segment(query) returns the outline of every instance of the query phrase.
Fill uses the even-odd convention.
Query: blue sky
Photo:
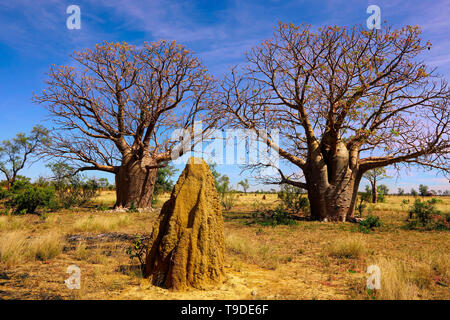
[[[42,107],[31,103],[32,94],[42,91],[45,74],[51,64],[71,64],[69,53],[91,46],[104,40],[113,41],[125,41],[136,45],[160,39],[174,39],[193,50],[215,76],[220,78],[231,66],[243,62],[246,50],[272,35],[273,27],[280,21],[298,24],[305,22],[315,26],[328,25],[346,25],[365,24],[368,17],[366,9],[371,3],[381,7],[381,20],[398,28],[408,24],[421,26],[424,39],[433,42],[433,48],[422,58],[431,66],[436,66],[440,74],[448,79],[450,72],[450,38],[448,34],[450,27],[450,1],[316,1],[282,0],[260,1],[172,1],[160,0],[138,1],[103,0],[97,1],[36,1],[18,0],[12,1],[0,0],[0,140],[11,138],[19,131],[27,132],[37,123],[46,124],[46,112]],[[400,187],[408,190],[421,184],[426,184],[437,190],[449,189],[448,179],[433,172],[424,172],[419,168],[408,172],[402,171],[399,178],[395,177],[384,181],[393,191]],[[73,3],[81,7],[81,30],[68,30],[66,26],[66,8]],[[244,177],[237,166],[223,165],[217,169],[230,176],[232,182],[236,183]],[[37,163],[21,173],[34,178],[40,175],[49,175],[42,163]],[[388,169],[390,176],[397,176],[393,170]],[[106,176],[96,172],[95,176]],[[367,183],[363,180],[362,187]]]

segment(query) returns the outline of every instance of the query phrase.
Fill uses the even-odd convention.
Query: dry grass
[[[38,260],[45,261],[54,258],[60,254],[63,246],[63,242],[61,236],[54,232],[52,232],[32,239],[29,245],[29,253],[30,257]]]
[[[242,256],[245,260],[249,262],[254,263],[259,266],[267,269],[272,270],[276,269],[279,263],[279,257],[271,250],[270,246],[253,242],[248,241],[248,239],[235,234],[226,234],[225,240],[226,248],[234,253]]]
[[[184,294],[172,292],[153,286],[140,276],[138,260],[130,261],[125,251],[131,241],[113,240],[64,243],[63,236],[74,233],[103,233],[112,231],[130,235],[150,233],[158,212],[134,213],[96,212],[91,209],[63,210],[42,219],[35,215],[11,216],[0,216],[0,270],[7,272],[12,280],[1,280],[0,298],[31,299],[44,299],[55,297],[67,299],[247,299],[367,299],[365,271],[370,264],[378,264],[381,270],[381,289],[375,293],[376,299],[450,299],[450,233],[442,231],[425,231],[405,230],[401,228],[407,216],[407,208],[401,208],[401,200],[406,197],[387,197],[387,204],[378,204],[373,211],[383,221],[383,226],[368,234],[360,234],[352,223],[325,223],[300,220],[296,226],[262,226],[253,222],[251,214],[255,201],[265,207],[277,205],[277,195],[250,194],[237,196],[237,206],[225,214],[226,258],[225,262],[228,279],[224,286],[212,291],[192,291]],[[72,263],[82,268],[82,290],[68,290],[62,281],[67,278],[66,269]],[[114,202],[114,193],[106,192],[101,195],[101,202]],[[439,197],[445,201],[439,205],[441,211],[449,207],[450,197]],[[159,197],[158,208],[169,195],[165,194]],[[255,290],[258,295],[250,295]]]
[[[347,238],[337,239],[330,243],[327,249],[329,255],[336,258],[341,258],[356,259],[362,257],[366,250],[365,241],[361,236],[353,236]]]
[[[126,213],[122,214],[119,214],[115,216],[97,216],[91,215],[80,218],[76,220],[71,231],[76,232],[101,232],[99,233],[114,231],[122,227],[128,226],[131,222],[130,215]]]
[[[25,233],[21,231],[11,231],[0,236],[0,262],[4,263],[7,266],[15,265],[29,261],[39,260],[44,261],[54,258],[60,254],[63,246],[63,242],[60,235],[54,232],[52,232],[34,237],[30,237]]]
[[[406,266],[405,262],[390,260],[383,258],[373,263],[379,267],[381,272],[381,287],[376,294],[378,299],[389,300],[405,300],[418,299],[419,289],[414,280],[412,275],[409,272]]]
[[[18,217],[14,216],[0,216],[0,232],[5,231],[19,230],[24,228],[24,221]]]
[[[8,266],[15,265],[21,263],[25,260],[27,243],[26,239],[27,237],[25,233],[21,232],[13,231],[15,232],[9,232],[1,235],[0,240],[0,262]]]

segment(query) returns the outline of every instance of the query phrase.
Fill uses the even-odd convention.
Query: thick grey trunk
[[[336,150],[332,150],[326,149],[322,150],[323,158],[318,161],[310,160],[304,172],[308,189],[308,196],[310,203],[311,215],[313,219],[324,221],[348,221],[353,217],[353,213],[357,197],[357,193],[361,177],[357,166],[351,164],[350,154],[342,142],[337,144]]]
[[[129,208],[134,202],[134,206],[138,208],[151,208],[155,183],[157,175],[157,169],[148,169],[143,166],[141,161],[130,161],[130,162],[123,164],[119,169],[115,176],[116,186],[116,202],[115,207],[122,207]]]

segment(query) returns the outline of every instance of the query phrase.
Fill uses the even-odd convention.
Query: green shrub
[[[307,213],[309,212],[309,201],[307,197],[303,196],[301,187],[300,188],[285,184],[281,190],[278,194],[278,199],[280,197],[283,210],[296,214],[300,212]]]
[[[96,210],[99,211],[107,211],[109,208],[109,206],[103,203],[99,203],[101,204],[97,205]]]
[[[139,209],[135,206],[135,202],[133,200],[130,205],[130,206],[127,211],[130,212],[134,213],[139,212]]]
[[[435,198],[427,201],[421,201],[420,199],[416,199],[414,203],[409,212],[409,216],[407,220],[406,229],[420,229],[431,230],[435,229],[442,230],[450,230],[450,220],[449,215],[444,215],[434,207],[437,202]]]
[[[234,206],[236,201],[235,196],[235,194],[231,192],[228,192],[224,194],[221,200],[221,203],[224,209],[227,211],[231,210]]]
[[[1,189],[0,190],[0,200],[3,200],[9,198],[10,194],[8,191],[9,190]]]
[[[95,178],[87,179],[85,177],[75,173],[75,169],[62,162],[58,162],[47,165],[49,167],[53,174],[50,184],[54,187],[57,200],[62,207],[67,209],[76,206],[80,206],[86,203],[96,196],[99,189],[103,182]]]
[[[258,223],[265,226],[288,225],[297,225],[297,221],[293,219],[292,220],[292,215],[291,213],[284,210],[282,206],[278,206],[275,210],[268,210],[260,213],[263,220],[256,222]]]
[[[443,203],[443,200],[442,199],[432,198],[433,199],[429,200],[430,201],[428,202],[432,204]]]
[[[18,193],[13,195],[10,204],[16,214],[21,214],[25,213],[34,214],[38,208],[43,207],[49,207],[52,203],[55,196],[54,190],[49,187],[43,187],[28,185],[20,190]]]
[[[364,219],[359,222],[359,231],[364,233],[368,233],[374,230],[374,228],[379,227],[382,225],[380,218],[376,216],[370,214]]]
[[[138,234],[133,242],[132,246],[131,246],[126,249],[126,253],[131,261],[135,258],[138,258],[140,265],[141,271],[144,272],[145,268],[145,254],[147,250],[147,243],[146,245],[139,234]]]

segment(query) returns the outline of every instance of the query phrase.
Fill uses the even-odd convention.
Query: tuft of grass
[[[90,255],[90,251],[86,248],[86,244],[81,242],[80,243],[79,242],[75,248],[75,249],[74,253],[77,260],[82,260],[86,261],[89,259]]]
[[[383,258],[378,260],[375,264],[379,266],[381,273],[381,288],[376,293],[377,299],[388,300],[408,300],[417,299],[419,294],[419,289],[417,285],[418,278],[417,274],[413,275],[408,271],[404,262],[394,261]]]
[[[280,260],[277,255],[275,255],[269,246],[265,245],[256,246],[254,245],[246,239],[233,234],[228,234],[225,239],[225,243],[227,248],[236,254],[242,255],[245,259],[252,263],[254,263],[266,269],[275,270],[278,266]]]
[[[361,257],[365,253],[366,249],[364,241],[362,237],[352,237],[350,238],[338,239],[332,243],[328,247],[328,254],[333,257],[342,259],[343,258],[352,259],[356,259]]]
[[[35,259],[45,261],[53,258],[57,256],[61,253],[63,247],[60,235],[56,233],[51,233],[38,237],[32,240],[28,248],[28,252],[32,259]]]
[[[32,238],[28,237],[25,233],[17,231],[14,231],[4,234],[0,238],[0,262],[8,266],[16,265],[28,261],[41,260],[43,261],[51,259],[59,255],[62,251],[63,243],[59,234],[55,233],[50,233]]]
[[[14,216],[0,216],[0,231],[10,231],[24,229],[26,226],[22,217]]]
[[[436,272],[442,279],[447,285],[450,285],[450,254],[442,253],[440,254],[433,254],[430,259],[430,266],[434,272]]]
[[[81,218],[75,221],[72,231],[75,232],[106,232],[113,231],[121,227],[128,226],[131,222],[129,215],[125,214],[114,216],[89,216]]]
[[[0,262],[8,266],[16,265],[21,263],[25,261],[26,247],[27,243],[26,236],[23,232],[13,231],[4,234],[0,236]]]

